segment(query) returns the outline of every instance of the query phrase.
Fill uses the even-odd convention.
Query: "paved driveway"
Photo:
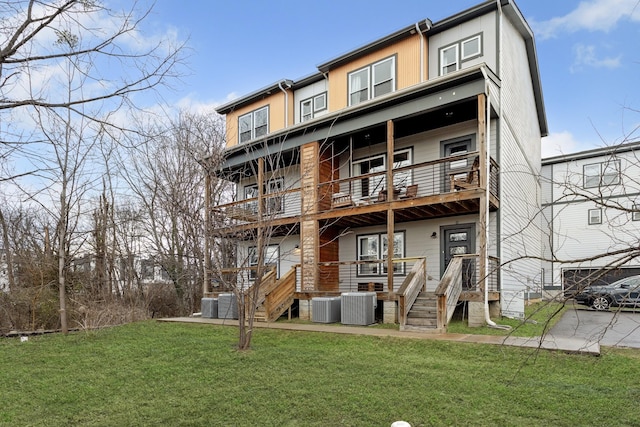
[[[559,322],[551,329],[550,334],[555,337],[574,338],[596,341],[602,345],[623,347],[640,348],[640,312],[616,311],[608,311],[602,312],[580,308],[568,309]]]

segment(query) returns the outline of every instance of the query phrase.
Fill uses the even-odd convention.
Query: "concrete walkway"
[[[361,326],[349,326],[338,324],[313,323],[309,324],[285,323],[277,322],[273,323],[255,322],[254,327],[261,328],[297,331],[334,333],[341,334],[367,335],[372,336],[430,340],[440,340],[484,344],[504,345],[576,353],[595,355],[600,355],[600,347],[598,342],[583,339],[565,338],[554,336],[546,336],[542,341],[540,337],[532,337],[528,338],[465,334],[440,334],[424,332],[407,331]],[[182,317],[178,318],[157,319],[160,321],[209,324],[231,326],[238,326],[238,320],[222,319],[212,319],[197,317]]]

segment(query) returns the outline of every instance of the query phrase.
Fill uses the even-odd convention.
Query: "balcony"
[[[431,217],[439,217],[479,212],[479,197],[484,193],[479,186],[481,175],[485,169],[477,165],[478,151],[464,154],[392,169],[393,190],[389,191],[387,184],[387,171],[381,171],[322,183],[319,188],[318,215],[320,219],[340,218],[342,225],[357,226],[359,222],[369,224],[384,223],[389,205],[395,210],[396,221],[405,221]],[[490,158],[490,175],[488,181],[490,192],[490,208],[496,210],[499,206],[499,167],[496,161]],[[353,216],[365,216],[360,219]]]
[[[448,216],[479,212],[479,198],[484,192],[479,185],[484,168],[477,165],[478,151],[395,168],[392,172],[393,190],[389,191],[387,184],[387,171],[382,171],[320,183],[317,189],[317,206],[315,212],[301,212],[301,188],[295,188],[264,194],[260,210],[257,196],[228,203],[213,208],[213,213],[219,215],[226,228],[230,227],[253,228],[261,220],[272,226],[282,226],[285,230],[298,223],[302,216],[320,220],[339,219],[342,225],[355,226],[362,224],[385,223],[388,206],[395,210],[395,217],[397,222],[428,218]],[[488,183],[490,191],[490,208],[494,210],[499,207],[499,166],[491,157]]]

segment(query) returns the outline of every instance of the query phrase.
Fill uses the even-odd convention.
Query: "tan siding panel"
[[[410,37],[392,45],[386,47],[333,70],[329,71],[329,110],[334,111],[348,107],[347,95],[348,87],[347,79],[348,73],[366,66],[391,56],[397,55],[396,64],[396,91],[419,83],[420,75],[419,55],[420,51],[420,40],[418,36]],[[424,44],[426,47],[426,40]]]
[[[238,117],[267,105],[269,106],[269,132],[271,133],[285,128],[285,96],[283,92],[279,91],[261,100],[244,107],[238,109],[226,115],[226,146],[231,147],[238,144]],[[293,124],[294,111],[293,110],[293,94],[291,91],[288,96],[289,100],[289,125]]]

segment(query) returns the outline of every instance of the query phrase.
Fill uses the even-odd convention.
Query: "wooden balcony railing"
[[[398,320],[401,329],[406,325],[409,312],[420,292],[426,290],[426,282],[427,278],[426,271],[426,259],[423,259],[418,262],[416,262],[410,272],[397,292],[398,304]]]
[[[260,289],[260,305],[256,312],[256,319],[272,322],[278,319],[286,310],[290,308],[294,301],[293,297],[296,289],[296,268],[294,267],[278,280],[274,280],[262,289]]]
[[[447,326],[453,315],[459,298],[462,291],[464,281],[463,274],[463,267],[465,256],[455,256],[449,263],[435,292],[437,300],[437,329],[441,331],[445,331]]]

